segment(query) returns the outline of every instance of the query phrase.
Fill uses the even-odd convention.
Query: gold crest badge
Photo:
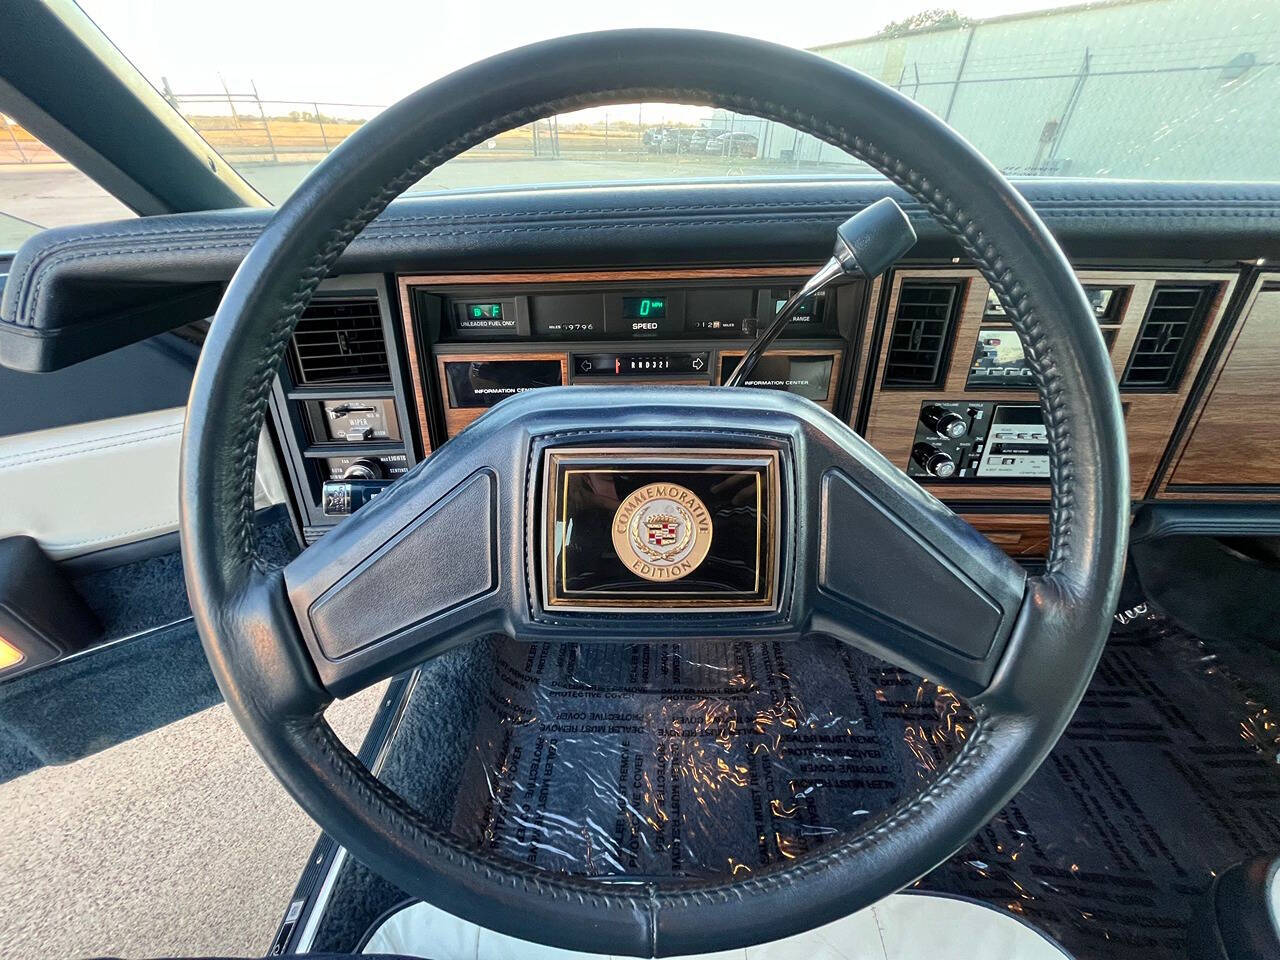
[[[612,526],[612,542],[619,558],[636,575],[651,581],[667,581],[679,579],[694,571],[706,558],[712,541],[712,524],[709,512],[699,497],[679,484],[658,482],[641,487],[626,498],[615,513]]]

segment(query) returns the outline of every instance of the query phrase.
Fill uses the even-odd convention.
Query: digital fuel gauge
[[[514,334],[517,330],[516,309],[511,301],[488,300],[458,302],[454,304],[454,323],[456,331],[463,335],[475,335]]]

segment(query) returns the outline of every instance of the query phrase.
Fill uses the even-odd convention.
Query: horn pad
[[[774,449],[641,449],[617,447],[590,449],[552,449],[543,453],[543,602],[547,608],[584,611],[607,607],[620,612],[767,610],[776,608],[781,504],[780,454]]]

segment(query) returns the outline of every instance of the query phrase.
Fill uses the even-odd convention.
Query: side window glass
[[[135,215],[117,199],[42,142],[10,116],[0,112],[0,252],[15,250],[26,238],[46,228],[130,217]]]

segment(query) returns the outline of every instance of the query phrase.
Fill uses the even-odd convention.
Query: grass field
[[[293,155],[324,155],[361,127],[364,121],[302,114],[264,118],[243,108],[235,116],[186,113],[185,120],[218,151],[233,160],[278,162]],[[554,130],[547,122],[524,126],[499,134],[471,152],[540,158],[579,155],[604,156],[645,155],[649,152],[642,141],[643,128],[634,122],[612,124],[599,122],[557,126]],[[18,124],[0,125],[0,164],[56,161],[59,157]]]
[[[210,144],[226,156],[266,159],[297,153],[326,153],[356,131],[363,124],[349,120],[269,118],[265,123],[258,117],[235,118],[188,115],[187,119]],[[535,138],[538,145],[538,153],[644,153],[640,128],[634,126],[609,128],[584,125],[560,128],[553,143],[547,128],[543,126],[536,137],[532,126],[524,126],[498,135],[476,150],[535,157]]]

